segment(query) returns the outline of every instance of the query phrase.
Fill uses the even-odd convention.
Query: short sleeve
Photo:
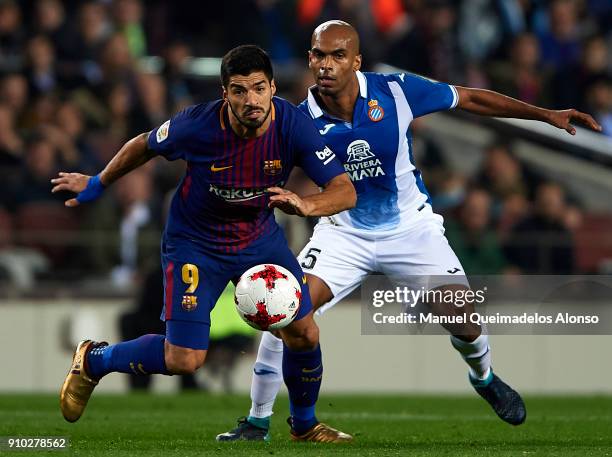
[[[325,143],[323,139],[315,127],[313,121],[295,107],[295,121],[293,131],[293,143],[296,150],[296,165],[302,168],[309,177],[319,186],[323,186],[335,177],[345,172],[344,168],[334,153]]]
[[[185,149],[184,145],[189,138],[193,129],[194,122],[193,119],[193,107],[188,107],[150,132],[148,138],[148,148],[157,154],[162,156],[171,161],[185,158]]]
[[[456,107],[458,103],[458,93],[454,86],[436,81],[410,73],[392,74],[392,80],[398,82],[405,95],[412,112],[414,118],[416,118],[430,113],[452,109]]]

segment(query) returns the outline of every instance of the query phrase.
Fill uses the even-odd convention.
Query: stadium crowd
[[[20,275],[19,262],[42,277],[73,278],[110,275],[116,285],[129,285],[136,272],[158,265],[159,240],[167,197],[183,172],[183,164],[156,160],[119,181],[98,202],[67,212],[62,204],[67,195],[51,194],[49,180],[60,170],[96,174],[127,139],[157,126],[186,105],[220,96],[219,81],[183,71],[191,56],[221,56],[234,45],[255,42],[268,50],[278,66],[292,61],[304,67],[311,29],[321,21],[338,17],[353,23],[361,35],[365,70],[381,62],[437,79],[461,85],[494,89],[527,102],[551,108],[573,107],[592,114],[604,126],[604,134],[612,136],[612,5],[609,0],[294,0],[239,0],[206,3],[206,15],[200,2],[120,0],[81,1],[38,0],[30,1],[2,0],[0,4],[0,272],[15,280]],[[446,217],[447,236],[469,274],[595,272],[597,267],[577,260],[575,235],[584,220],[579,199],[568,196],[562,186],[534,173],[519,160],[507,139],[501,138],[485,150],[479,172],[467,177],[452,170],[435,140],[420,134],[416,124],[415,153],[432,197],[434,209]],[[299,103],[310,83],[307,77],[282,82],[282,96]],[[160,56],[162,64],[156,70],[143,64],[145,56]]]

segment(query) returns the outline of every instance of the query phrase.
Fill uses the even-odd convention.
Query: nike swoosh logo
[[[256,370],[258,369],[255,369],[253,370],[256,375],[261,375],[276,374],[276,372],[270,370],[262,369]]]
[[[303,284],[306,284],[307,280],[306,276],[303,276],[302,280]]]
[[[331,123],[330,124],[326,124],[323,129],[319,130],[319,132],[321,135],[325,135],[331,128],[335,126],[335,124]]]
[[[214,164],[212,166],[211,164],[210,170],[213,172],[217,172],[228,169],[232,168],[234,166],[217,167],[216,168]]]
[[[312,373],[318,371],[320,368],[321,370],[321,364],[316,367],[312,369],[308,369],[304,368],[302,370],[303,373]]]

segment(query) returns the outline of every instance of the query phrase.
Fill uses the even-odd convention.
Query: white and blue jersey
[[[356,72],[359,85],[359,95],[355,104],[352,123],[331,116],[322,110],[313,94],[314,87],[309,90],[308,98],[299,105],[300,109],[311,116],[327,144],[341,160],[355,187],[358,197],[356,207],[333,216],[331,220],[335,225],[365,231],[385,232],[397,230],[407,226],[430,199],[420,174],[414,163],[409,126],[413,119],[430,113],[454,108],[458,102],[458,94],[454,86],[433,81],[410,73],[386,74]]]

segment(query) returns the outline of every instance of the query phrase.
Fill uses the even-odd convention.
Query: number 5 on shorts
[[[321,250],[317,248],[310,248],[304,258],[303,262],[301,263],[301,267],[305,269],[312,269],[316,263],[317,259],[315,253],[320,255],[321,251]]]

